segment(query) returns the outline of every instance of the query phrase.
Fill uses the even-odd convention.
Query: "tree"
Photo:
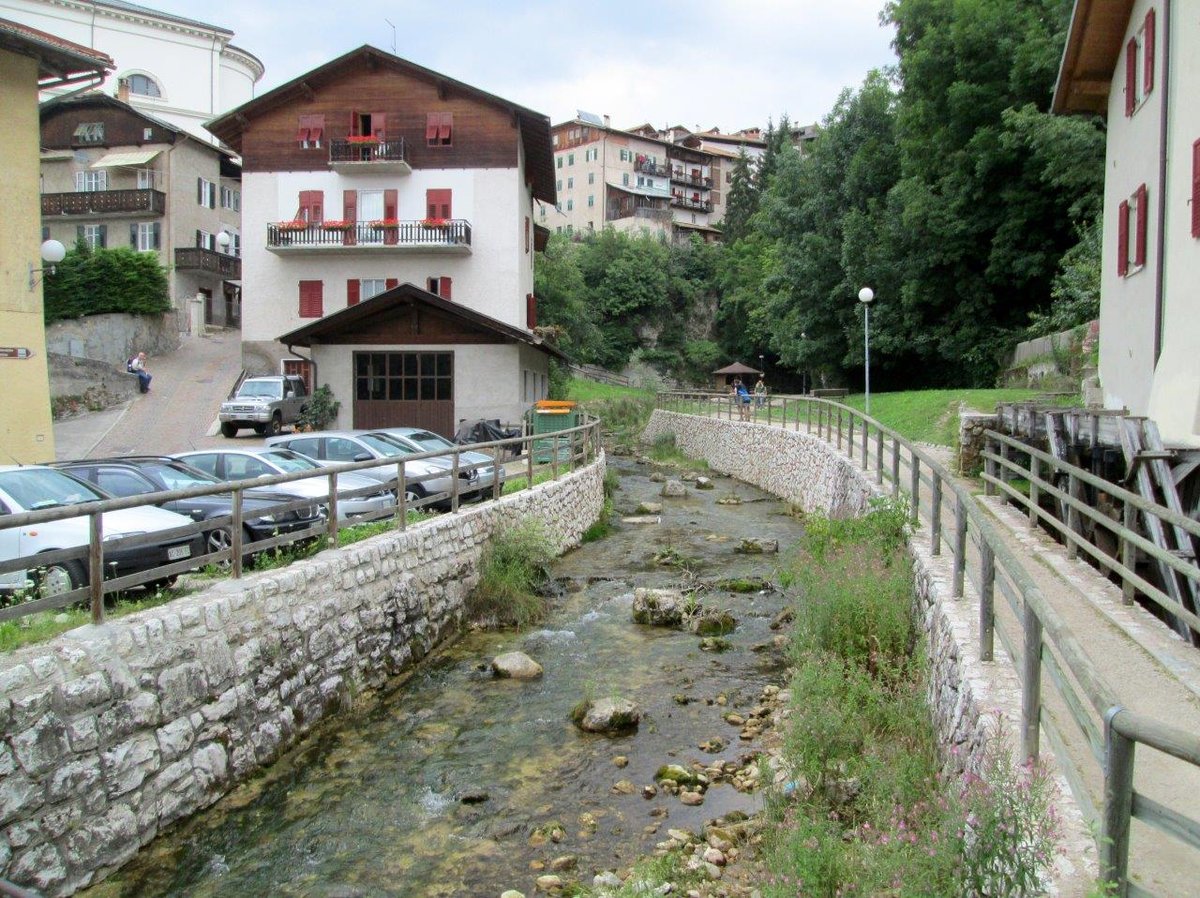
[[[155,254],[139,252],[126,248],[93,250],[81,239],[56,267],[56,273],[44,279],[44,313],[46,322],[106,313],[159,314],[172,309],[166,273]]]
[[[726,241],[733,242],[746,236],[750,228],[750,222],[759,205],[759,194],[749,156],[742,150],[732,166],[730,188],[727,194],[725,216],[723,220],[723,234]]]

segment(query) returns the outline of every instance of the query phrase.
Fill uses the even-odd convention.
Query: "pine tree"
[[[734,163],[731,174],[731,185],[727,195],[725,216],[723,220],[724,235],[727,242],[732,242],[747,235],[750,228],[750,219],[758,210],[760,196],[750,159],[743,149]]]

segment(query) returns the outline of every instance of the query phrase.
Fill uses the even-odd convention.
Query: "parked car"
[[[174,457],[223,481],[228,482],[309,471],[315,476],[282,484],[277,487],[321,502],[324,513],[328,514],[328,479],[320,464],[300,454],[282,447],[206,450],[178,453]],[[378,480],[349,471],[338,476],[338,519],[343,520],[385,512],[394,507],[395,494],[387,488],[381,489]]]
[[[221,480],[169,456],[132,456],[134,457],[57,462],[53,465],[113,495],[127,496],[221,484]],[[273,508],[306,497],[282,490],[269,488],[246,490],[242,501],[243,543],[247,545],[276,535],[304,530],[323,520],[316,505],[278,513]],[[196,497],[163,501],[160,506],[187,516],[194,521],[206,521],[232,513],[232,494],[223,492]],[[228,547],[233,539],[229,524],[207,531],[207,552],[211,553]]]
[[[325,465],[380,459],[389,463],[358,471],[390,486],[395,483],[397,473],[396,460],[413,453],[407,448],[381,434],[359,430],[326,432],[267,438],[267,446],[288,448]],[[451,476],[444,460],[431,459],[414,461],[406,465],[405,497],[407,502],[416,502],[436,494],[449,494],[451,490]],[[434,504],[445,506],[449,500],[443,499]],[[420,480],[429,475],[429,479]]]
[[[460,451],[460,466],[476,465],[477,482],[473,484],[472,491],[465,496],[469,498],[485,498],[491,495],[494,481],[498,478],[502,489],[507,475],[502,464],[496,464],[492,456],[482,452],[472,451]],[[418,453],[437,451],[444,449],[449,453],[458,448],[454,443],[439,435],[424,429],[411,427],[399,427],[397,428],[383,428],[373,432],[383,434]],[[452,454],[447,454],[446,458],[452,466]]]
[[[222,403],[218,414],[222,436],[233,438],[241,427],[251,427],[259,434],[280,434],[284,425],[296,424],[310,399],[303,378],[293,375],[250,376],[240,384],[233,398]]]
[[[88,584],[86,549],[89,542],[89,521],[85,515],[35,525],[0,529],[0,560],[9,561],[36,556],[41,553],[79,547],[84,550],[84,558],[53,562],[43,566],[0,574],[0,591],[10,592],[33,587],[43,596],[58,595]],[[43,466],[10,466],[0,467],[0,527],[7,515],[80,504],[111,498],[107,493],[64,472]],[[122,576],[148,570],[203,554],[203,542],[198,534],[168,536],[159,541],[134,547],[105,549],[104,565],[112,576]],[[167,531],[191,525],[190,518],[153,506],[140,507],[105,512],[101,515],[104,540],[108,542],[124,536]]]

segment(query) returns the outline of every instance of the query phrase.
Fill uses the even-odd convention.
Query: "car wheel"
[[[267,424],[256,424],[253,426],[254,432],[258,435],[262,435],[266,433],[267,429]]]
[[[85,585],[88,579],[82,564],[77,561],[69,561],[52,563],[38,570],[35,576],[36,590],[40,599],[64,594]]]
[[[423,487],[418,484],[405,485],[405,502],[409,507],[414,503],[422,500],[426,497],[426,493]]]
[[[209,531],[206,539],[207,553],[213,553],[224,550],[229,549],[232,543],[232,531],[230,527],[218,527]],[[243,564],[251,559],[251,553],[245,549],[252,540],[252,535],[248,529],[243,528]],[[231,557],[214,563],[222,568],[228,568],[231,564]]]
[[[227,438],[231,438],[235,437],[239,429],[236,424],[229,422],[221,422],[220,431],[223,437]]]
[[[268,429],[271,436],[279,435],[282,431],[282,419],[280,413],[276,412],[269,423]]]

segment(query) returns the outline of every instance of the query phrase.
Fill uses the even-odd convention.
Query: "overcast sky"
[[[794,123],[807,124],[824,118],[842,88],[859,86],[869,69],[892,64],[891,30],[880,27],[877,16],[885,0],[642,0],[556,0],[491,0],[419,0],[321,0],[243,0],[233,3],[199,4],[192,0],[138,0],[145,5],[231,29],[235,44],[257,55],[267,66],[260,93],[365,43],[391,51],[394,25],[397,55],[548,115],[554,124],[573,117],[577,109],[611,115],[614,127],[631,127],[644,122],[732,130],[761,124],[786,112]]]

